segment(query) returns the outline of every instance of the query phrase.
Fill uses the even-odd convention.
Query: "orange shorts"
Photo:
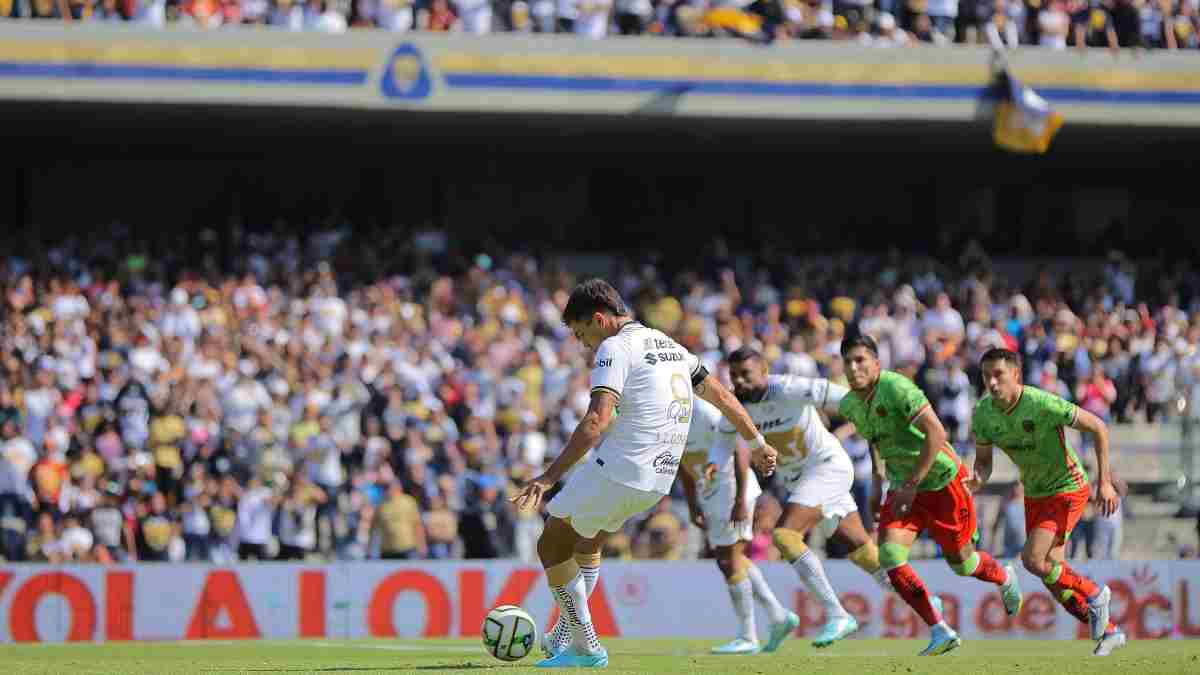
[[[1056,544],[1064,544],[1084,512],[1089,496],[1089,488],[1085,486],[1074,492],[1035,498],[1025,497],[1024,504],[1026,519],[1026,530],[1028,534],[1037,529],[1044,529],[1057,534]]]
[[[964,484],[968,476],[965,466],[960,466],[959,472],[946,486],[936,491],[918,493],[909,512],[902,517],[895,515],[892,509],[892,500],[888,500],[880,510],[880,529],[903,529],[918,533],[926,529],[932,538],[941,548],[943,553],[960,551],[971,542],[977,528],[975,506],[971,495]]]

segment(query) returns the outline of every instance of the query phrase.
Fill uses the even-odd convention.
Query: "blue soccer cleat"
[[[1023,598],[1015,567],[1011,563],[1004,568],[1006,572],[1007,578],[1006,582],[1001,586],[1001,593],[1006,612],[1010,616],[1016,616],[1020,611],[1023,605]]]
[[[762,651],[768,653],[776,651],[787,638],[790,637],[800,624],[800,620],[797,614],[789,611],[783,621],[771,624],[770,633],[770,637]]]
[[[961,639],[954,630],[943,624],[935,625],[932,629],[931,640],[928,646],[918,654],[922,656],[931,655],[939,655],[947,653],[960,647],[962,643]]]
[[[859,629],[859,625],[854,617],[847,615],[842,617],[838,617],[827,622],[818,636],[812,643],[814,646],[820,648],[828,646],[854,633]]]
[[[1111,632],[1105,634],[1098,643],[1093,653],[1096,656],[1109,656],[1114,650],[1125,646],[1127,641],[1126,635],[1119,628]]]
[[[714,647],[709,651],[713,654],[722,655],[740,655],[757,654],[761,649],[757,641],[751,641],[744,638],[737,638],[728,643]]]
[[[1095,597],[1088,600],[1089,627],[1092,640],[1101,640],[1105,635],[1110,619],[1110,612],[1111,590],[1106,584]]]
[[[576,647],[571,646],[554,656],[537,663],[535,667],[544,668],[607,668],[609,660],[607,651],[603,648],[594,653],[587,653],[579,651]]]

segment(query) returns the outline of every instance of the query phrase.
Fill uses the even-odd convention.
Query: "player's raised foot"
[[[789,611],[783,621],[771,624],[770,631],[770,638],[766,644],[762,649],[763,652],[770,653],[777,650],[784,640],[791,636],[800,624],[800,620],[797,614]]]
[[[1105,634],[1098,642],[1093,653],[1096,656],[1109,656],[1114,650],[1125,646],[1127,641],[1126,635],[1118,628]]]
[[[1101,640],[1104,636],[1110,620],[1110,609],[1111,591],[1106,584],[1095,597],[1088,599],[1089,627],[1092,640]]]
[[[1009,564],[1004,567],[1007,576],[1007,580],[1001,587],[1001,594],[1006,611],[1009,616],[1016,616],[1020,611],[1023,605],[1023,599],[1019,583],[1017,572],[1013,565]]]
[[[721,655],[727,655],[756,654],[762,649],[757,641],[751,641],[744,638],[737,638],[728,643],[711,648],[711,653]]]
[[[959,648],[962,644],[962,640],[953,629],[949,628],[946,624],[942,623],[933,626],[931,633],[931,640],[928,646],[918,654],[923,656],[928,655],[939,655],[944,654]]]
[[[548,658],[555,656],[563,650],[565,646],[556,644],[552,633],[543,633],[541,637],[540,646],[545,656]]]
[[[858,630],[859,626],[854,617],[848,615],[841,617],[837,617],[827,622],[818,636],[813,642],[814,646],[820,648],[825,647],[852,634]]]
[[[607,652],[603,647],[597,652],[585,652],[572,645],[561,652],[536,664],[540,668],[607,668],[609,660]]]

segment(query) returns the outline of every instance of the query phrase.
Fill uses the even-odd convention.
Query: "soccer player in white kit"
[[[725,450],[734,449],[716,442],[717,429],[722,417],[718,409],[699,399],[694,405],[691,423],[678,477],[686,493],[692,522],[704,531],[719,568],[724,576],[738,623],[738,633],[733,641],[710,650],[716,654],[755,654],[762,649],[757,636],[753,603],[756,598],[770,616],[772,641],[767,644],[773,652],[799,622],[799,618],[779,602],[758,568],[745,554],[746,544],[753,538],[752,523],[755,503],[762,491],[755,475],[750,469],[749,454],[740,443],[732,455]]]
[[[709,374],[697,358],[663,333],[635,322],[615,289],[602,279],[592,279],[579,284],[570,294],[562,319],[581,343],[595,351],[590,407],[562,451],[543,474],[531,480],[513,500],[522,509],[537,509],[544,495],[598,442],[593,458],[576,470],[563,488],[547,505],[549,516],[537,547],[552,594],[571,635],[570,645],[538,663],[538,667],[607,667],[608,654],[598,641],[587,604],[588,583],[575,556],[598,549],[606,535],[619,530],[627,519],[652,507],[671,491],[687,437],[695,394],[715,405],[754,449],[761,469],[769,474],[774,468],[775,450],[767,444],[736,397]]]
[[[857,621],[845,610],[830,583],[818,556],[804,544],[805,535],[814,527],[821,526],[827,534],[839,537],[849,544],[851,561],[873,577],[886,591],[891,589],[885,572],[880,565],[877,545],[865,530],[851,492],[854,475],[852,462],[836,436],[827,429],[817,411],[835,412],[849,389],[820,378],[768,375],[766,361],[754,350],[744,346],[728,356],[730,380],[737,396],[769,443],[778,450],[778,477],[790,491],[787,503],[772,538],[784,559],[792,565],[809,591],[823,603],[827,622],[812,644],[822,648],[857,631]],[[735,441],[734,429],[724,422],[719,427],[718,444],[730,449]],[[796,627],[784,625],[788,633]]]

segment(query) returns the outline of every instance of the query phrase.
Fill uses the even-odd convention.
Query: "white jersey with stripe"
[[[693,412],[693,380],[702,368],[699,359],[662,332],[630,321],[616,334],[603,341],[597,351],[591,377],[592,391],[607,390],[618,398],[618,413],[595,452],[595,457],[605,476],[616,482],[632,488],[666,494],[670,492],[684,451]]]
[[[717,431],[722,415],[716,407],[697,396],[694,400],[693,412],[681,465],[681,470],[687,471],[696,479],[699,491],[704,492],[704,468],[710,460],[710,453],[717,444]],[[729,467],[729,479],[733,480],[732,461]],[[714,483],[719,482],[721,477],[716,477]]]
[[[835,414],[843,397],[848,393],[848,389],[822,378],[812,378],[789,375],[768,375],[766,393],[759,402],[743,402],[744,407],[768,443],[778,451],[778,465],[781,473],[799,471],[826,459],[833,453],[846,453],[839,441],[826,427],[818,412],[818,408]],[[736,440],[736,432],[729,420],[723,420],[719,426],[719,452],[731,454]]]

